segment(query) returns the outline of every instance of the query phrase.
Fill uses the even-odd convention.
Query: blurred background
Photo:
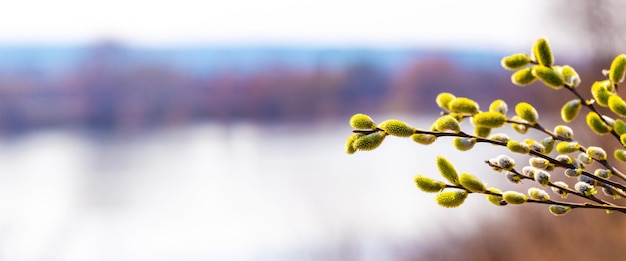
[[[583,76],[582,90],[587,90],[617,54],[625,52],[626,23],[620,15],[626,8],[620,1],[459,0],[441,1],[202,1],[14,1],[3,5],[0,18],[0,260],[503,260],[557,260],[606,259],[619,257],[626,227],[623,217],[591,211],[553,218],[544,207],[494,207],[481,197],[471,197],[457,210],[437,207],[431,195],[418,191],[411,180],[417,172],[436,177],[435,155],[446,155],[461,171],[474,173],[493,185],[517,190],[480,162],[507,152],[490,146],[478,146],[470,153],[457,152],[445,139],[426,148],[406,140],[389,138],[379,150],[347,156],[343,147],[351,129],[346,122],[353,113],[367,113],[379,122],[394,117],[425,128],[439,115],[433,99],[443,91],[477,100],[484,108],[496,98],[504,98],[510,107],[523,99],[538,107],[548,129],[560,123],[558,110],[570,97],[535,84],[523,89],[510,84],[510,73],[499,66],[502,56],[529,50],[536,37],[548,37],[558,64],[572,64]],[[584,142],[600,142],[584,136]]]

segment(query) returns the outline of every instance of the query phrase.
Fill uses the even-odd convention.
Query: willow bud
[[[436,197],[436,202],[441,206],[448,208],[454,208],[460,206],[468,196],[468,192],[464,190],[459,190],[461,191],[446,191],[438,193]]]
[[[565,175],[572,178],[581,176],[582,172],[582,169],[576,168],[568,168],[564,170],[564,175]]]
[[[577,157],[578,160],[582,163],[586,165],[593,163],[593,159],[586,153],[580,153]]]
[[[517,184],[521,182],[522,178],[522,176],[516,173],[511,171],[507,171],[505,174],[505,178],[510,182],[514,184]]]
[[[411,135],[411,139],[416,142],[420,144],[427,145],[431,144],[436,141],[437,137],[435,135],[418,133],[416,134]]]
[[[379,131],[359,137],[353,142],[353,145],[354,149],[359,150],[368,151],[373,150],[380,146],[384,140],[385,136],[388,135],[384,132]]]
[[[445,188],[445,183],[441,181],[437,181],[423,175],[419,174],[415,176],[414,181],[418,188],[423,191],[431,193],[435,192],[439,192]]]
[[[626,151],[622,149],[616,149],[614,152],[614,158],[622,162],[626,162]]]
[[[439,171],[442,176],[443,177],[453,184],[458,185],[460,184],[458,179],[458,174],[453,164],[447,160],[447,159],[442,156],[437,156],[436,159],[436,164]]]
[[[585,182],[584,182],[581,181],[576,183],[574,189],[586,196],[591,196],[597,194],[597,190],[591,185]]]
[[[607,196],[609,196],[613,198],[613,199],[617,199],[621,198],[620,194],[618,191],[618,189],[608,186],[603,186],[602,189],[603,193]]]
[[[608,100],[610,96],[614,94],[615,90],[612,84],[609,80],[605,80],[603,81],[597,81],[592,85],[591,90],[592,95],[597,104],[601,106],[606,107],[608,106]]]
[[[514,204],[518,205],[527,202],[528,199],[527,196],[521,193],[513,191],[507,191],[503,193],[503,200],[506,202],[510,204]]]
[[[556,147],[556,151],[563,154],[568,154],[579,150],[580,148],[580,144],[577,142],[570,142],[562,141],[564,142],[559,142]]]
[[[567,188],[569,188],[569,187],[565,182],[561,181],[556,181],[558,182],[554,182],[552,187],[551,188],[552,191],[556,194],[561,196],[561,198],[567,198],[568,192]]]
[[[503,100],[499,99],[492,102],[489,107],[489,111],[491,112],[495,112],[499,113],[503,115],[506,115],[508,108],[507,104]]]
[[[515,54],[502,58],[501,63],[502,67],[508,70],[516,70],[522,68],[527,65],[531,62],[531,58],[527,55],[522,53],[517,53],[519,54]]]
[[[541,80],[545,85],[554,89],[559,89],[563,87],[565,83],[562,74],[552,68],[540,65],[537,65],[532,67],[533,68],[532,72],[534,76]]]
[[[489,139],[503,143],[505,143],[506,144],[509,140],[509,136],[503,133],[492,134],[488,139]]]
[[[558,137],[562,139],[568,140],[572,138],[573,136],[573,131],[570,127],[563,125],[557,125],[554,130],[554,132],[556,135]]]
[[[571,207],[567,206],[557,205],[550,205],[549,208],[549,212],[554,215],[557,216],[565,215],[571,211]]]
[[[561,112],[561,118],[566,122],[570,122],[574,120],[580,112],[582,105],[581,101],[578,99],[573,99],[568,102],[562,107]]]
[[[445,115],[440,117],[435,121],[434,126],[436,130],[441,132],[446,131],[451,131],[455,133],[459,133],[460,132],[460,128],[459,123],[453,116],[447,115]]]
[[[542,65],[548,67],[552,66],[554,61],[550,46],[546,38],[540,38],[535,41],[535,42],[533,46],[533,53],[534,57],[540,65]]]
[[[496,161],[498,166],[505,170],[512,170],[515,166],[515,160],[510,157],[506,155],[500,155],[496,157]]]
[[[503,206],[507,204],[504,200],[503,202],[502,196],[499,196],[502,194],[501,190],[491,187],[486,189],[488,190],[487,191],[495,194],[486,194],[486,196],[489,202],[497,206]]]
[[[379,126],[380,129],[393,136],[404,137],[408,137],[414,134],[415,130],[413,127],[403,122],[398,120],[393,119],[391,120],[387,120],[381,123]]]
[[[610,67],[608,78],[615,84],[618,84],[622,82],[626,73],[626,54],[619,54],[613,61]]]
[[[529,188],[528,193],[529,197],[534,200],[545,201],[550,200],[550,198],[547,192],[538,188]]]
[[[608,97],[608,106],[610,110],[617,114],[621,116],[626,116],[626,103],[619,95],[615,94]]]
[[[476,143],[476,139],[474,138],[459,137],[455,137],[453,140],[453,144],[455,148],[461,151],[466,151],[472,149]]]
[[[347,138],[345,148],[346,153],[350,154],[354,154],[357,150],[353,145],[355,140],[356,140],[360,137],[365,135],[364,134],[358,133],[353,133]]]
[[[474,130],[474,135],[478,137],[485,138],[491,133],[491,128],[477,126]]]
[[[562,68],[562,73],[563,77],[568,85],[575,88],[576,87],[580,84],[581,80],[581,79],[577,72],[572,67],[568,65],[564,65]]]
[[[602,178],[607,179],[611,177],[612,175],[612,171],[607,169],[597,169],[594,171],[594,175]]]
[[[497,128],[501,127],[506,124],[507,118],[507,117],[500,113],[496,112],[482,112],[474,115],[472,119],[472,123],[477,126],[481,127],[490,128]]]
[[[506,145],[509,150],[513,152],[522,154],[526,154],[530,152],[530,148],[528,144],[522,143],[518,141],[513,140],[509,140]]]
[[[368,115],[362,114],[356,114],[351,117],[349,122],[351,127],[358,130],[375,130],[377,127],[375,123]]]
[[[551,182],[550,175],[547,171],[541,170],[539,170],[535,172],[535,181],[538,183],[543,186],[546,186]]]
[[[611,132],[611,127],[604,123],[598,114],[590,111],[587,115],[586,118],[586,122],[590,129],[596,133],[602,135]]]
[[[535,175],[536,172],[540,170],[536,168],[531,166],[526,166],[522,168],[522,174],[529,178],[534,179]]]
[[[530,67],[519,70],[511,75],[511,82],[516,85],[521,86],[526,86],[531,84],[536,81],[537,77],[533,74],[533,67]]]
[[[544,146],[545,150],[544,152],[545,154],[549,154],[553,150],[555,141],[552,137],[549,136],[543,139],[542,139],[540,143]]]
[[[613,127],[615,132],[619,135],[621,135],[626,134],[626,122],[620,119],[616,119],[614,123],[614,127]]]
[[[514,116],[513,116],[511,120],[515,122],[520,122],[520,124],[512,123],[511,126],[514,130],[520,134],[524,134],[528,131],[528,127],[524,124],[521,124],[522,123],[528,123],[520,117],[516,115]]]
[[[515,107],[515,111],[519,117],[533,125],[536,124],[539,116],[538,113],[534,107],[528,103],[524,102],[519,102]]]
[[[597,180],[595,179],[585,175],[582,175],[577,178],[579,182],[583,182],[589,184],[593,186],[597,185]]]
[[[538,157],[531,157],[529,160],[529,164],[533,167],[540,169],[545,169],[549,164],[550,166],[550,161],[549,161],[546,159]]]
[[[468,98],[462,97],[457,97],[449,102],[448,104],[450,111],[454,113],[469,114],[473,115],[479,112],[479,107],[478,103]]]
[[[605,150],[603,148],[594,146],[589,146],[586,151],[587,155],[593,159],[599,161],[603,161],[607,159],[607,154]]]
[[[452,94],[447,92],[441,92],[436,98],[436,104],[441,108],[447,111],[450,111],[449,104],[449,102],[455,99],[457,97]]]
[[[462,186],[468,190],[472,192],[478,193],[482,193],[486,191],[486,187],[483,182],[474,176],[468,173],[462,173],[459,178],[459,181],[461,185]]]

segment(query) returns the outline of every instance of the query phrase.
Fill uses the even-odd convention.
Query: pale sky
[[[113,39],[137,45],[160,46],[187,44],[296,44],[346,46],[374,46],[385,47],[422,45],[433,46],[462,46],[507,49],[525,47],[538,37],[546,34],[541,25],[543,3],[539,0],[515,0],[511,1],[485,0],[466,1],[462,0],[437,1],[403,0],[379,1],[347,0],[274,0],[256,1],[234,0],[206,1],[180,0],[175,1],[129,0],[89,1],[79,0],[64,0],[46,1],[22,0],[4,2],[0,11],[0,43],[82,43],[108,39]]]

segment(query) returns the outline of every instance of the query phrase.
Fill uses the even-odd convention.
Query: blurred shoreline
[[[0,135],[10,136],[40,129],[55,128],[83,129],[110,132],[130,132],[209,121],[225,123],[247,121],[259,123],[288,122],[296,124],[342,119],[356,112],[372,113],[425,111],[435,113],[432,100],[439,91],[454,91],[460,95],[490,91],[489,86],[508,80],[508,76],[498,66],[501,55],[467,50],[371,49],[283,47],[187,47],[164,49],[154,49],[131,47],[112,42],[104,42],[91,46],[16,46],[0,45]]]

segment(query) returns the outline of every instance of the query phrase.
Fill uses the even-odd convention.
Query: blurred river
[[[433,239],[445,225],[447,232],[468,232],[478,220],[477,216],[499,215],[493,206],[488,213],[471,208],[489,205],[483,197],[469,197],[467,204],[457,209],[445,209],[437,206],[432,195],[418,191],[411,180],[417,172],[438,177],[434,161],[436,155],[447,155],[460,171],[484,171],[489,169],[478,162],[505,152],[483,144],[468,154],[454,151],[449,138],[427,147],[391,136],[379,150],[348,155],[344,153],[344,143],[351,129],[343,122],[309,126],[293,125],[262,126],[243,123],[226,125],[208,123],[113,138],[105,138],[79,132],[49,130],[0,141],[0,260],[326,260],[388,260],[398,256],[395,246]],[[477,175],[502,179],[489,172]],[[431,123],[425,121],[415,126],[427,127]]]

